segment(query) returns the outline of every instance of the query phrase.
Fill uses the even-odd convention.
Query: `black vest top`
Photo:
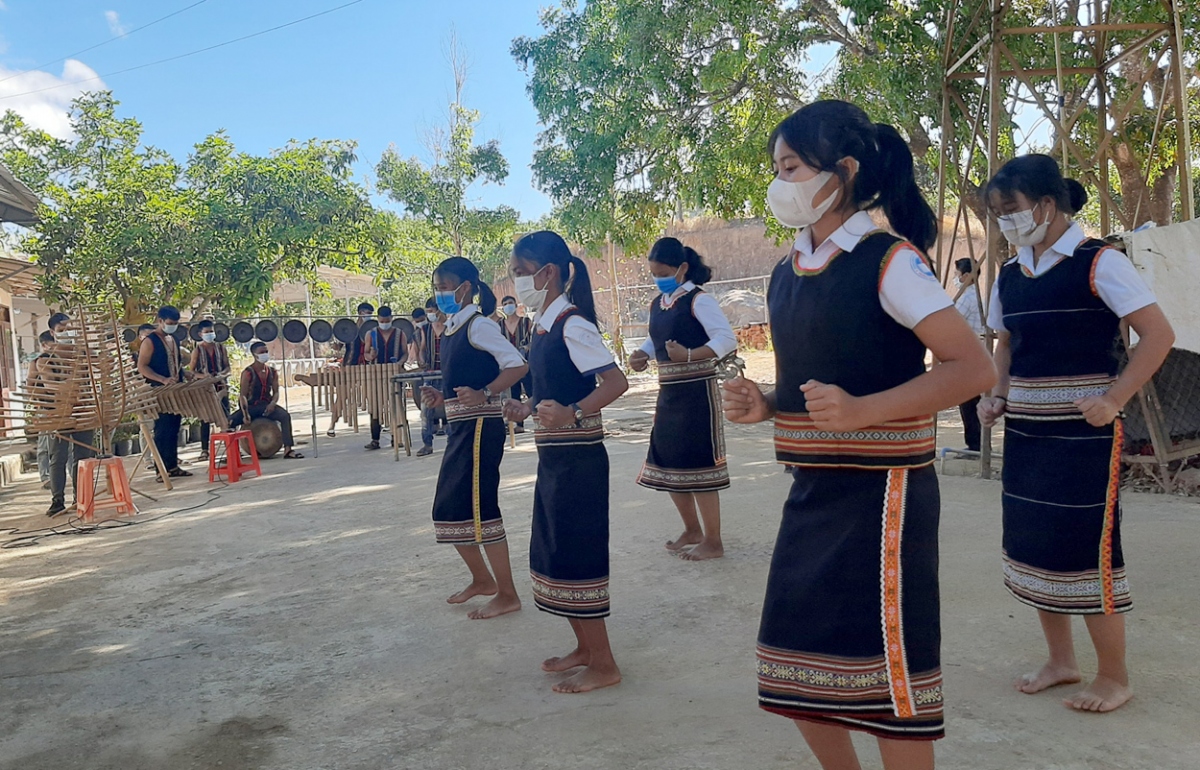
[[[496,379],[500,371],[499,364],[490,352],[475,347],[469,340],[470,326],[475,323],[487,321],[477,312],[452,334],[445,334],[441,350],[442,358],[442,393],[447,398],[454,398],[456,387],[469,387],[479,391]]]
[[[670,358],[666,350],[666,342],[673,340],[686,348],[693,349],[705,346],[709,341],[709,337],[703,326],[693,314],[693,304],[702,291],[698,286],[691,291],[677,298],[669,308],[663,309],[662,302],[664,298],[661,294],[653,300],[650,308],[649,333],[655,347],[655,357],[658,362],[670,362]]]
[[[403,331],[393,326],[390,330],[390,336],[385,340],[383,332],[377,328],[373,329],[369,332],[370,338],[377,355],[374,363],[384,364],[401,362],[405,356]]]
[[[920,250],[894,236],[881,231],[866,235],[851,252],[836,253],[819,271],[799,268],[793,253],[775,268],[768,291],[768,306],[777,370],[776,456],[784,464],[801,466],[877,468],[919,467],[933,462],[935,416],[921,416],[845,433],[831,433],[817,428],[807,415],[805,397],[799,388],[810,380],[838,386],[857,398],[900,386],[925,372],[926,347],[913,332],[893,319],[883,308],[879,295],[880,280],[892,259],[902,249]]]
[[[153,353],[149,363],[149,368],[160,376],[178,381],[182,381],[182,369],[181,356],[178,343],[173,337],[168,344],[160,333],[154,332],[148,336],[153,346]],[[153,386],[160,386],[164,383],[155,381],[148,381]],[[172,377],[172,368],[175,372]]]
[[[357,336],[349,342],[346,343],[342,362],[344,366],[351,366],[363,364],[362,356],[364,348],[364,343],[361,337]]]
[[[532,384],[532,403],[535,410],[539,401],[552,400],[567,407],[590,395],[596,386],[596,374],[582,374],[572,361],[564,336],[565,324],[570,317],[581,314],[573,305],[560,314],[549,331],[544,331],[539,324],[532,340],[529,361]],[[551,430],[542,428],[535,422],[535,441],[539,446],[596,444],[603,441],[602,417],[597,413],[585,417],[581,425]]]
[[[1027,275],[1016,259],[1002,266],[998,279],[998,293],[1005,327],[1010,334],[1011,378],[1007,414],[1021,419],[1084,419],[1074,403],[1078,398],[1106,393],[1119,370],[1120,318],[1102,301],[1094,286],[1094,273],[1102,252],[1110,247],[1101,240],[1087,238],[1075,250],[1037,278]]]
[[[212,375],[228,369],[228,355],[223,345],[219,343],[213,343],[214,347],[210,350],[206,349],[205,344],[198,344],[199,355],[197,361],[197,373]]]
[[[247,400],[250,406],[255,406],[267,403],[271,400],[273,388],[277,375],[273,368],[267,367],[266,381],[252,365],[246,369],[250,376],[250,392],[247,396]]]

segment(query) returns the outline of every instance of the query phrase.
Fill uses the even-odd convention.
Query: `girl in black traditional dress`
[[[488,603],[468,614],[471,619],[486,619],[521,609],[521,604],[514,586],[506,537],[498,501],[499,472],[506,432],[502,412],[505,393],[529,370],[521,355],[504,337],[497,324],[488,318],[495,309],[495,298],[473,263],[459,256],[444,260],[432,274],[438,307],[448,317],[441,347],[442,388],[422,387],[425,408],[434,409],[444,405],[449,425],[447,445],[436,486],[433,514],[437,542],[454,544],[472,574],[471,584],[446,600],[455,605],[478,595],[495,595]],[[492,565],[490,573],[483,554]]]
[[[736,336],[716,301],[699,287],[711,280],[712,271],[695,251],[669,236],[656,241],[649,254],[650,269],[661,295],[651,300],[649,336],[642,348],[630,355],[630,368],[643,372],[652,358],[657,362],[660,388],[647,458],[637,481],[647,488],[668,492],[684,523],[684,534],[665,546],[687,560],[719,559],[724,553],[720,524],[720,491],[730,487],[717,383],[716,361],[737,350]]]
[[[799,110],[776,127],[769,144],[777,174],[767,193],[772,212],[785,225],[801,228],[793,251],[773,271],[768,300],[777,369],[775,391],[766,394],[742,377],[725,383],[725,415],[734,422],[749,423],[775,418],[775,453],[794,475],[772,561],[758,644],[759,706],[794,719],[824,769],[850,770],[860,768],[848,730],[863,730],[877,736],[885,768],[933,768],[932,740],[943,736],[937,536],[940,503],[934,461],[936,413],[985,391],[996,379],[985,351],[938,282],[923,252],[936,240],[936,220],[915,183],[911,153],[894,127],[872,123],[861,109],[842,101],[818,101]],[[877,228],[867,211],[879,207],[903,239]],[[927,348],[941,364],[926,372]]]
[[[1098,672],[1092,684],[1063,702],[1075,709],[1105,713],[1119,707],[1132,696],[1125,661],[1124,613],[1133,607],[1121,549],[1119,492],[1123,429],[1119,411],[1161,365],[1173,344],[1175,333],[1128,257],[1097,239],[1088,238],[1069,218],[1087,202],[1083,186],[1063,178],[1055,160],[1045,155],[1029,155],[1007,162],[985,188],[986,200],[1003,233],[1019,252],[1002,267],[989,304],[989,326],[999,333],[995,356],[1000,382],[979,405],[980,419],[989,426],[1005,415],[1003,533],[1005,584],[1017,599],[1036,608],[1049,649],[1049,661],[1038,671],[1019,678],[1015,686],[1027,694],[1081,680],[1072,639],[1071,614],[1083,614],[1097,654]],[[1124,320],[1140,338],[1123,372],[1118,370],[1119,329]]]
[[[530,552],[530,567],[536,605],[540,610],[568,618],[576,637],[576,649],[564,656],[547,659],[542,667],[547,672],[564,672],[581,666],[582,670],[553,686],[556,692],[579,693],[617,684],[621,677],[611,651],[604,618],[609,615],[609,465],[600,410],[617,399],[629,387],[598,331],[587,264],[572,254],[562,237],[551,231],[539,231],[521,238],[514,247],[510,267],[521,303],[538,314],[529,358],[533,397],[526,403],[511,399],[506,406],[506,417],[516,423],[533,415],[538,458]]]

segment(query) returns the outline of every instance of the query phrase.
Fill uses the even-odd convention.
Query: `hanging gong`
[[[358,333],[358,329],[355,321],[349,318],[341,318],[333,324],[333,335],[340,341],[344,343],[349,343],[357,338]]]
[[[223,343],[229,339],[230,335],[230,328],[225,324],[221,322],[216,322],[214,325],[214,331],[216,335],[216,342]]]
[[[254,337],[254,327],[246,321],[237,321],[232,328],[231,333],[236,342],[244,344],[250,342]]]
[[[303,322],[297,319],[292,319],[285,322],[282,329],[284,339],[291,343],[299,343],[306,339],[309,333],[307,328]]]
[[[327,321],[323,319],[316,319],[308,326],[308,334],[315,342],[322,343],[330,341],[334,335],[333,326]]]
[[[133,342],[137,336],[137,330],[131,327],[129,328],[125,328],[122,332],[122,338],[124,342],[128,344]]]
[[[201,342],[201,332],[199,327],[199,323],[191,326],[189,330],[188,335],[192,341],[197,342]]]
[[[396,318],[394,321],[394,326],[403,332],[406,340],[410,342],[414,340],[415,336],[415,328],[412,322],[407,318]]]
[[[358,331],[358,335],[361,340],[365,341],[369,332],[377,328],[378,324],[373,318],[364,322]]]
[[[173,335],[172,335],[179,344],[186,342],[189,338],[190,329],[188,325],[184,324],[180,324]]]
[[[254,327],[255,335],[259,341],[270,342],[276,339],[279,331],[278,327],[274,321],[269,319],[265,319],[258,322]]]

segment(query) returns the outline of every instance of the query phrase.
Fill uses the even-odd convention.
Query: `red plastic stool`
[[[239,481],[241,476],[252,471],[261,477],[262,473],[252,432],[247,429],[238,431],[218,432],[211,434],[209,450],[209,481],[213,482],[224,476],[232,483]],[[241,454],[240,445],[244,440],[246,444],[250,461],[243,461]],[[219,464],[218,447],[225,449],[221,454],[225,462]]]
[[[78,462],[77,479],[79,488],[76,493],[79,518],[85,522],[93,522],[95,512],[112,508],[117,515],[134,515],[139,512],[132,501],[128,478],[120,457],[84,458]],[[97,477],[102,475],[105,482],[105,490],[98,498],[96,494]]]

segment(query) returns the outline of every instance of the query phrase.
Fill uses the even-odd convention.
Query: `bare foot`
[[[724,550],[722,545],[713,545],[706,542],[702,542],[689,550],[676,552],[681,559],[691,561],[697,561],[720,558],[724,556]]]
[[[603,670],[598,670],[589,666],[583,670],[555,685],[552,690],[557,693],[582,693],[618,684],[622,680],[619,670],[614,667]]]
[[[521,602],[517,596],[505,596],[497,595],[484,605],[470,612],[467,618],[474,619],[488,619],[521,610]]]
[[[1016,689],[1027,694],[1032,694],[1060,685],[1077,683],[1081,681],[1081,675],[1077,669],[1055,665],[1047,663],[1038,672],[1023,675],[1016,680],[1015,685]]]
[[[1097,676],[1087,688],[1064,700],[1064,705],[1076,710],[1103,713],[1113,711],[1128,702],[1133,696],[1133,690],[1126,684],[1122,684],[1108,677]]]
[[[564,672],[576,667],[589,665],[590,661],[590,654],[584,652],[577,648],[567,655],[562,657],[552,657],[545,660],[542,665],[542,670],[547,672],[554,673]]]
[[[461,604],[476,596],[492,596],[496,594],[498,589],[494,581],[489,581],[485,583],[473,582],[461,591],[448,597],[447,602],[451,604]]]
[[[679,551],[684,548],[701,543],[704,535],[700,532],[693,532],[685,530],[681,536],[673,541],[669,541],[664,545],[668,550],[675,551]]]

